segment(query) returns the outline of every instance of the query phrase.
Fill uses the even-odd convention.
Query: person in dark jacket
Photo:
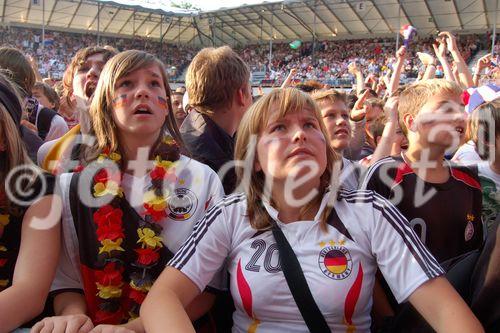
[[[186,118],[180,128],[183,141],[194,159],[206,164],[219,174],[226,194],[232,193],[236,186],[236,176],[233,168],[221,168],[227,163],[233,160],[235,135],[239,124],[245,112],[252,103],[252,90],[250,82],[250,72],[248,67],[240,57],[228,46],[216,48],[205,48],[196,55],[188,68],[186,76],[186,85],[189,98],[189,106],[193,109]]]

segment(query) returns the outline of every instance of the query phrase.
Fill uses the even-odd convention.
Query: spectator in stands
[[[33,89],[35,82],[35,74],[30,63],[21,51],[13,48],[0,48],[0,68],[10,70],[15,81],[22,89],[24,93],[25,109],[27,112],[28,121],[36,127],[39,137],[46,142],[52,140],[59,138],[67,132],[68,128],[63,118],[57,114],[57,112],[40,104],[36,99],[32,97]]]
[[[66,168],[60,163],[60,159],[66,161],[74,158],[78,159],[79,155],[79,145],[74,145],[77,135],[89,133],[90,122],[88,119],[88,107],[96,87],[102,69],[107,61],[117,53],[115,49],[108,47],[88,47],[78,51],[65,72],[63,83],[64,84],[63,103],[64,107],[73,111],[72,117],[77,117],[79,120],[79,124],[75,126],[63,137],[59,140],[54,140],[43,145],[38,152],[37,158],[39,165],[46,170],[51,172],[55,172],[57,168]]]
[[[42,82],[36,82],[33,88],[33,97],[36,98],[39,103],[43,106],[51,109],[57,112],[59,109],[60,104],[59,103],[59,97],[54,89],[47,84]]]
[[[238,55],[228,46],[217,48],[207,48],[200,51],[194,58],[188,68],[186,76],[186,85],[189,98],[189,104],[193,109],[188,115],[180,128],[181,134],[187,148],[195,159],[210,166],[213,170],[217,171],[228,162],[233,160],[235,134],[243,115],[252,102],[252,88],[249,81],[250,75],[248,67]],[[236,176],[232,167],[222,179],[226,194],[232,193],[236,184]]]
[[[183,90],[179,88],[172,92],[172,105],[174,114],[176,121],[177,127],[180,128],[183,122],[187,115],[183,107],[183,100],[184,92],[181,91]]]

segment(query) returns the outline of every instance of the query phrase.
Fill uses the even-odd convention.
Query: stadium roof
[[[274,40],[289,41],[298,39],[311,40],[313,35],[322,40],[327,39],[391,35],[395,35],[402,25],[411,24],[422,34],[429,34],[441,30],[468,32],[483,31],[493,28],[496,9],[498,17],[496,28],[500,28],[500,16],[496,7],[497,0],[401,0],[400,8],[397,0],[349,1],[344,0],[274,1],[204,12],[182,10],[164,5],[165,1],[159,0],[112,0],[45,0],[44,5],[42,0],[0,0],[1,22],[4,24],[41,26],[43,21],[48,28],[70,31],[83,31],[114,35],[136,35],[157,38],[163,35],[165,41],[208,45],[235,44],[248,44]],[[150,8],[146,8],[139,3],[149,3]],[[123,4],[132,2],[135,6]]]

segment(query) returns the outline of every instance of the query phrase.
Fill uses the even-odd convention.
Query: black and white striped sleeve
[[[222,276],[222,274],[217,274],[223,266],[228,255],[231,249],[231,242],[232,236],[230,216],[227,212],[228,207],[245,199],[243,195],[231,195],[224,198],[213,206],[206,212],[204,217],[195,224],[192,234],[185,242],[168,264],[170,266],[179,270],[187,276],[203,291],[208,284],[215,285],[219,285],[223,284],[212,280],[216,276]]]
[[[375,217],[371,232],[371,240],[372,252],[375,256],[379,267],[387,282],[398,302],[404,302],[420,285],[429,280],[445,273],[436,260],[417,236],[406,219],[393,204],[375,192],[371,192],[373,208]]]

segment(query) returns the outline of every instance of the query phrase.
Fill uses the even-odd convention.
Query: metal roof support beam
[[[171,29],[174,25],[173,19],[171,19],[171,20],[168,27],[167,28],[161,37],[161,40],[165,40],[164,39],[166,35]],[[183,18],[179,17],[176,23],[179,23],[180,25],[180,20]]]
[[[294,31],[293,29],[289,28],[287,24],[286,24],[281,20],[279,15],[274,15],[274,19],[272,20],[278,20],[281,25],[285,26],[288,30],[292,31],[292,32],[297,38],[301,39],[301,36]],[[275,6],[272,6],[271,8],[273,12],[276,10]],[[275,25],[274,28],[274,29],[279,30],[277,31],[281,33],[281,32]],[[284,36],[288,38],[290,38],[286,35],[282,35]]]
[[[33,1],[29,0],[29,2],[28,7],[26,12],[25,17],[26,22],[28,22],[28,19],[31,8],[32,2]]]
[[[404,7],[404,2],[402,0],[398,0],[398,2],[400,5],[401,11],[405,16],[406,20],[408,21],[410,25],[415,26],[413,27],[417,28],[412,21],[410,17],[407,13]],[[399,27],[398,28],[399,30]]]
[[[173,38],[172,39],[173,41],[180,37],[191,25],[188,25]]]
[[[319,16],[315,9],[311,8],[309,4],[308,3],[304,3],[308,9],[312,12],[313,15],[316,15],[317,19],[319,19],[320,22],[334,35],[336,35],[335,31]]]
[[[2,11],[2,15],[1,20],[2,18],[2,22],[3,24],[5,20],[5,16],[6,8],[8,0],[4,0],[3,8]]]
[[[108,28],[114,20],[118,13],[121,9],[122,8],[118,8],[114,13],[112,17],[109,21],[107,25],[104,27],[103,32],[106,32]]]
[[[349,1],[346,1],[346,2],[351,10],[357,18],[363,25],[367,31],[371,34],[372,32],[368,27],[364,21],[359,15]]]
[[[228,36],[234,41],[238,42],[238,41],[234,36],[230,34],[225,30],[222,28],[218,29],[223,33]],[[224,42],[223,39],[219,38],[219,40],[223,42],[224,45],[224,43],[229,44],[229,43]],[[224,23],[223,24],[224,26]]]
[[[484,14],[486,22],[486,28],[489,29],[490,23],[489,21],[487,8],[485,0],[482,0],[482,4],[484,12]]]
[[[314,36],[314,33],[312,29],[295,13],[291,7],[285,7],[284,5],[283,10],[283,12],[291,17],[297,21],[300,25]],[[315,15],[315,13],[312,14]],[[289,12],[286,11],[288,10]]]
[[[463,30],[463,25],[462,20],[458,11],[456,3],[456,0],[452,0],[453,8],[454,6],[455,13],[458,19],[460,25],[460,29]]]
[[[232,28],[235,33],[237,33],[245,39],[245,41],[251,41],[251,39],[250,39],[237,30],[236,31],[235,26],[226,21],[222,19],[218,16],[213,16],[215,17],[223,23],[223,24],[228,26]],[[232,38],[236,40],[233,35]]]
[[[131,18],[135,16],[135,9],[131,14],[127,20],[119,30],[117,33],[120,34],[125,27],[127,26],[130,21]]]
[[[258,40],[259,38],[259,36],[254,33],[244,25],[242,24],[241,26],[248,32]],[[214,17],[218,19],[225,24],[227,24],[234,29],[235,29],[235,26],[231,24],[230,25],[228,21],[221,20],[220,16],[214,15]],[[250,40],[251,42],[251,39],[249,39],[245,36],[241,34],[238,32],[241,35],[247,40]]]
[[[377,12],[378,14],[382,19],[391,32],[393,33],[395,32],[391,25],[388,22],[385,17],[382,13],[378,7],[376,3],[376,0],[372,0],[372,4],[374,8]]]
[[[426,7],[432,19],[434,25],[437,30],[440,30],[435,18],[428,4],[427,0],[424,0],[425,7]]]
[[[55,0],[51,10],[50,13],[49,17],[46,24],[48,27],[50,24],[50,22],[52,18],[55,8],[59,1],[60,0]]]
[[[163,20],[163,16],[164,15],[160,14],[160,19],[158,23],[151,29],[150,34],[153,35],[153,33],[160,25],[160,23],[161,25]],[[160,30],[160,39],[162,34],[162,33]],[[169,24],[170,27],[171,23],[171,21]]]
[[[152,13],[149,13],[146,17],[139,25],[134,31],[133,35],[135,35],[137,33],[147,20],[151,18]]]
[[[329,12],[338,22],[343,28],[345,30],[350,34],[352,34],[352,30],[351,32],[345,25],[332,10],[329,5],[328,5],[323,1],[325,0],[320,0],[321,3],[326,7]]]
[[[80,0],[80,1],[77,6],[76,9],[73,14],[72,17],[69,22],[67,26],[67,28],[71,28],[70,27],[77,13],[83,2],[82,0]]]
[[[289,36],[285,34],[272,23],[263,15],[255,10],[254,7],[249,7],[249,9],[250,9],[260,17],[262,17],[262,19],[276,30],[280,34],[286,39],[290,39],[290,37]],[[275,36],[271,36],[271,39],[275,38],[273,37]],[[297,37],[299,37],[298,35],[294,33]],[[273,15],[275,15],[271,13],[273,12],[270,13]]]
[[[96,7],[98,8],[97,11],[96,15],[89,26],[92,27],[94,23],[97,19],[100,13],[100,11],[102,8],[103,11],[105,7],[105,3],[101,9],[100,7],[100,3],[97,3],[98,6]]]
[[[236,9],[238,13],[245,17],[246,19],[254,24],[260,28],[261,33],[266,33],[266,34],[269,38],[273,38],[272,37],[267,31],[263,31],[262,27],[261,22],[259,23],[252,19],[243,12],[241,10],[237,9]],[[261,15],[261,20],[263,20],[262,16]],[[262,36],[260,36],[259,39],[261,39]]]

